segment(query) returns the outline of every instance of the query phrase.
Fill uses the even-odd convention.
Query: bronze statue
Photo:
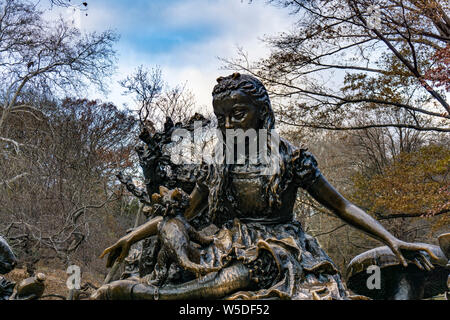
[[[438,236],[440,246],[426,244],[438,259],[426,259],[422,256],[418,256],[405,254],[408,263],[408,267],[404,268],[389,248],[385,246],[376,248],[362,253],[352,259],[347,267],[347,287],[354,292],[374,299],[393,300],[414,300],[430,298],[450,291],[448,284],[448,280],[450,276],[450,233],[446,233]],[[367,287],[367,281],[371,274],[367,269],[374,266],[379,267],[380,276],[378,291]]]
[[[437,258],[427,245],[408,243],[396,238],[374,219],[346,199],[332,187],[318,169],[316,159],[305,149],[298,149],[281,138],[278,149],[268,151],[279,156],[271,158],[280,169],[270,175],[262,174],[263,166],[260,158],[255,162],[250,161],[247,152],[244,163],[218,163],[192,167],[189,176],[191,180],[178,178],[182,169],[172,164],[158,150],[158,143],[164,143],[164,134],[150,136],[146,131],[140,136],[147,146],[138,150],[149,194],[156,192],[157,185],[165,185],[170,188],[177,186],[190,193],[190,201],[183,217],[196,228],[211,224],[219,228],[213,235],[213,241],[198,249],[197,264],[217,270],[203,275],[195,274],[177,266],[173,267],[167,282],[161,285],[128,279],[113,282],[98,289],[91,298],[100,299],[259,299],[269,298],[290,299],[347,299],[349,295],[336,267],[314,238],[304,232],[299,222],[294,219],[293,209],[298,187],[303,188],[320,203],[332,211],[344,221],[386,244],[403,265],[407,265],[404,252],[423,257],[423,250],[433,259]],[[213,105],[219,128],[222,134],[231,129],[247,131],[265,129],[269,131],[275,129],[275,120],[267,92],[263,84],[255,77],[235,73],[229,76],[219,78],[213,92]],[[154,239],[158,232],[158,225],[166,219],[155,214],[149,221],[122,238],[102,253],[101,258],[109,253],[108,266],[116,259],[124,260],[132,244],[143,239]],[[157,246],[165,239],[147,240],[145,246],[155,257],[161,248]],[[164,131],[169,132],[182,124],[168,123]],[[252,143],[262,144],[259,137],[257,141],[247,141],[247,146]],[[166,236],[159,232],[159,238]]]
[[[14,291],[9,300],[37,300],[42,297],[45,290],[45,283],[46,277],[43,273],[39,273],[34,276],[25,279],[15,286]]]
[[[8,273],[16,267],[17,261],[16,257],[13,252],[11,248],[3,237],[0,236],[0,274],[4,274]]]
[[[8,273],[14,269],[17,263],[17,260],[11,248],[3,237],[0,236],[0,275]],[[7,300],[13,293],[15,283],[12,282],[1,276],[0,277],[0,300]]]
[[[160,194],[152,194],[152,202],[156,206],[161,206],[161,212],[164,219],[158,226],[158,239],[160,242],[160,249],[158,253],[157,260],[154,270],[147,278],[148,284],[162,285],[165,281],[172,263],[176,263],[185,270],[198,274],[204,274],[219,270],[219,268],[214,268],[199,264],[199,251],[191,244],[191,240],[203,245],[209,244],[213,241],[213,237],[207,237],[201,234],[187,222],[183,215],[185,210],[189,205],[189,196],[182,190],[178,188],[170,190],[160,185]]]
[[[17,285],[13,282],[6,279],[0,276],[0,300],[36,300],[40,298],[44,292],[45,288],[45,274],[39,273],[36,275],[23,280]],[[13,270],[17,264],[17,260],[11,248],[3,237],[0,236],[0,274],[6,274]]]

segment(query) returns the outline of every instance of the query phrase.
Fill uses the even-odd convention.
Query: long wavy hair
[[[247,95],[259,110],[260,127],[255,129],[267,129],[269,140],[271,130],[275,129],[275,120],[269,97],[266,89],[262,83],[256,78],[252,76],[238,73],[233,73],[232,75],[218,78],[212,94],[214,100],[220,100],[231,95],[232,92],[239,90]],[[218,225],[230,220],[237,216],[241,216],[235,190],[232,183],[231,172],[234,164],[214,164],[210,168],[210,180],[209,211],[212,222]],[[279,168],[276,173],[271,176],[264,176],[264,196],[268,202],[270,209],[275,209],[281,206],[281,194],[287,188],[288,182],[293,178],[285,176],[292,170],[286,170],[289,165],[288,156],[290,152],[290,145],[280,138],[279,151],[280,157],[268,157],[273,161],[277,161]],[[270,143],[268,147],[268,153],[272,152]],[[225,142],[222,148],[226,149]]]

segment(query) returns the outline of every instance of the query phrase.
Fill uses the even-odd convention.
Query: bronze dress
[[[264,188],[267,177],[260,174],[257,166],[245,165],[234,165],[230,171],[230,186],[235,196],[233,200],[239,208],[231,210],[231,215],[217,213],[211,217],[212,222],[221,228],[216,234],[214,243],[202,251],[202,263],[212,266],[224,266],[236,260],[241,261],[249,267],[255,284],[253,290],[234,293],[227,299],[266,299],[270,298],[287,299],[346,299],[348,295],[338,270],[328,256],[320,247],[316,240],[304,232],[299,222],[294,219],[293,210],[298,187],[308,189],[321,174],[314,156],[304,149],[295,149],[287,142],[283,140],[285,163],[289,164],[281,180],[286,183],[280,194],[281,205],[275,209],[271,208]]]
[[[326,253],[322,250],[316,240],[304,232],[300,223],[294,219],[293,210],[298,187],[308,189],[321,174],[314,157],[304,149],[295,149],[287,142],[283,140],[284,150],[282,154],[287,165],[281,180],[284,184],[280,196],[281,207],[271,208],[264,186],[268,178],[260,173],[258,166],[234,165],[230,167],[228,190],[218,198],[229,198],[234,205],[225,212],[203,212],[200,218],[190,222],[198,229],[212,223],[220,229],[214,233],[215,241],[206,247],[200,249],[200,263],[210,266],[226,266],[237,261],[241,261],[250,268],[253,287],[249,290],[237,292],[225,298],[228,299],[347,299],[348,295],[338,270]],[[148,274],[153,268],[158,250],[158,241],[153,236],[144,242],[140,265],[140,277]],[[177,284],[192,280],[194,276],[176,266],[172,265],[166,284]],[[206,187],[211,191],[217,182],[211,165],[209,171],[199,177],[197,183],[199,187]]]

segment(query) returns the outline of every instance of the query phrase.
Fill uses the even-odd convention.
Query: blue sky
[[[109,100],[118,105],[125,103],[132,107],[131,99],[121,95],[122,90],[117,82],[141,65],[149,67],[160,66],[165,80],[172,86],[184,83],[193,92],[199,105],[211,108],[211,91],[217,77],[230,72],[221,69],[222,65],[218,58],[231,58],[236,55],[238,45],[248,52],[252,61],[267,55],[269,51],[260,40],[264,36],[273,35],[286,30],[292,25],[293,18],[286,9],[280,9],[257,0],[250,4],[245,0],[153,0],[149,1],[139,0],[135,1],[115,0],[90,0],[89,2],[88,16],[72,14],[70,10],[53,10],[53,14],[61,14],[69,18],[75,16],[81,28],[86,31],[114,29],[122,36],[116,47],[118,52],[118,72],[111,80],[111,92],[107,97],[99,96],[103,100]],[[95,92],[91,92],[92,97],[99,95]]]

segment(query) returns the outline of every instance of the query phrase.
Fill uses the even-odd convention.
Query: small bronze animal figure
[[[8,300],[36,300],[40,298],[43,294],[45,290],[45,281],[46,277],[43,273],[39,273],[34,276],[26,279],[25,279],[16,286],[12,295]]]
[[[158,227],[158,236],[161,248],[157,257],[157,261],[153,273],[146,278],[147,283],[159,286],[163,284],[167,278],[168,272],[172,264],[175,263],[184,269],[192,272],[197,275],[204,274],[219,270],[219,268],[209,267],[199,264],[200,260],[199,250],[192,245],[191,240],[201,245],[207,245],[213,241],[212,237],[203,236],[193,228],[183,216],[185,210],[189,205],[189,195],[179,188],[171,190],[164,187],[160,187],[160,194],[152,194],[152,203],[159,207],[160,211],[164,217]]]

